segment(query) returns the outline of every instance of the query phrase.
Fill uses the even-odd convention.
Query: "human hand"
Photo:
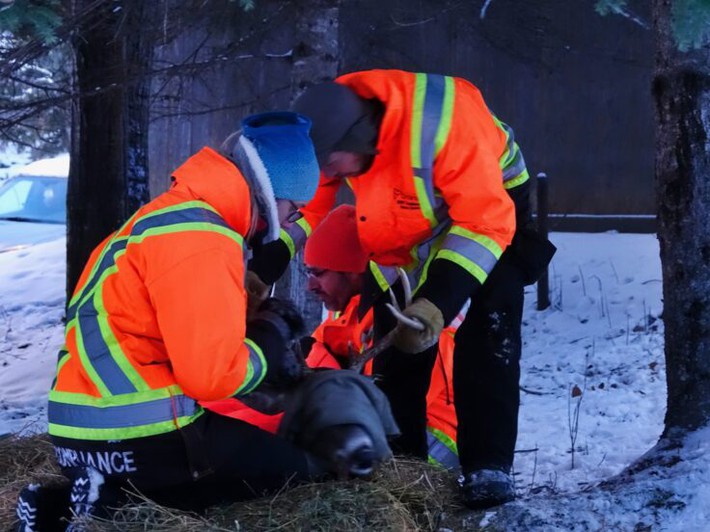
[[[406,307],[402,312],[405,316],[415,319],[424,326],[422,330],[415,329],[405,323],[399,322],[396,327],[393,341],[393,345],[398,349],[406,353],[420,353],[437,343],[444,326],[444,321],[442,313],[435,305],[425,298],[418,298]]]

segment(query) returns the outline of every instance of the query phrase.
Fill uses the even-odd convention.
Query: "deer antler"
[[[424,330],[424,325],[419,321],[403,314],[397,303],[396,298],[391,288],[388,289],[390,295],[391,303],[385,304],[399,322],[417,330]],[[405,272],[400,268],[397,269],[399,278],[402,283],[404,292],[404,306],[405,308],[411,303],[412,295],[411,285]]]
[[[349,352],[350,365],[350,369],[361,372],[365,364],[387,349],[392,345],[397,327],[396,327],[379,340],[376,344],[360,353]],[[399,306],[391,288],[388,289],[391,302],[386,305],[396,319],[401,323],[417,330],[423,330],[425,326],[418,320],[407,316],[403,314]],[[405,271],[399,268],[397,270],[399,278],[402,283],[404,291],[404,308],[411,303],[412,297],[411,285]]]

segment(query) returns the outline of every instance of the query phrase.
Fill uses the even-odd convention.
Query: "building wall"
[[[653,65],[652,31],[633,20],[616,16],[602,17],[594,12],[594,0],[479,1],[441,0],[353,0],[331,4],[339,5],[338,38],[340,72],[374,68],[396,68],[463,76],[479,87],[492,110],[513,127],[532,173],[545,172],[549,178],[550,212],[568,214],[653,214],[653,104],[650,90]],[[228,62],[188,87],[183,87],[181,94],[205,102],[213,102],[221,108],[213,113],[156,120],[152,132],[151,168],[154,192],[165,188],[170,169],[201,145],[218,143],[238,122],[239,117],[250,112],[287,106],[293,92],[291,77],[294,61],[308,44],[293,28],[299,9],[291,6],[281,12],[280,22],[261,32],[253,33],[258,16],[243,17],[230,31],[209,36],[216,42],[227,42],[252,30],[253,38],[245,43],[243,54],[253,57]],[[174,58],[185,52],[202,36],[190,35],[160,53]],[[631,0],[628,9],[650,26],[650,3]],[[256,11],[274,9],[279,2],[260,0]],[[481,9],[487,4],[484,18]]]

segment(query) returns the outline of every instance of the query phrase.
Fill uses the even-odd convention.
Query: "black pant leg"
[[[463,472],[483,468],[498,468],[508,471],[512,465],[517,434],[521,345],[521,326],[523,307],[523,272],[510,254],[506,251],[474,298],[466,318],[458,330],[455,339],[454,362],[454,398],[458,421],[457,443]]]
[[[126,489],[140,492],[162,505],[186,510],[201,511],[211,505],[256,497],[278,491],[288,482],[295,483],[311,480],[321,471],[312,472],[308,454],[284,439],[242,421],[206,411],[191,427],[192,437],[197,436],[199,445],[193,447],[200,453],[198,459],[200,470],[195,469],[195,456],[190,457],[184,437],[176,431],[157,436],[112,442],[74,440],[62,438],[52,438],[64,474],[73,481],[85,472],[87,468],[96,469],[102,476],[103,487],[95,507],[115,506],[117,495]],[[209,471],[205,474],[204,464],[209,464]]]
[[[435,345],[421,353],[415,354],[404,353],[393,347],[382,352],[373,360],[373,371],[376,383],[388,398],[396,422],[402,434],[390,442],[394,452],[408,454],[425,460],[428,455],[428,446],[426,436],[426,395],[430,385],[431,375],[436,358],[438,345]],[[374,324],[375,342],[396,326],[396,320],[384,304],[390,300],[382,296],[374,305]],[[398,282],[393,288],[400,300],[402,296],[402,285]]]
[[[317,461],[305,451],[283,438],[242,421],[209,412],[205,429],[205,439],[214,472],[213,479],[217,484],[224,486],[230,500],[246,499],[276,492],[287,483],[292,485],[312,480],[323,473],[312,465]]]

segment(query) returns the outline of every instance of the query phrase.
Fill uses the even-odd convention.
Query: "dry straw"
[[[131,502],[120,508],[110,520],[90,520],[85,523],[87,532],[118,531],[122,532],[155,531],[278,531],[363,531],[367,530],[438,531],[453,513],[460,509],[456,500],[454,475],[419,461],[399,459],[383,465],[370,479],[320,482],[291,487],[287,486],[274,496],[209,509],[203,517],[161,506],[136,494],[131,494]],[[58,470],[50,442],[45,434],[26,438],[10,437],[0,441],[0,523],[4,525],[13,523],[16,498],[21,488],[30,482],[55,483],[66,482]]]

